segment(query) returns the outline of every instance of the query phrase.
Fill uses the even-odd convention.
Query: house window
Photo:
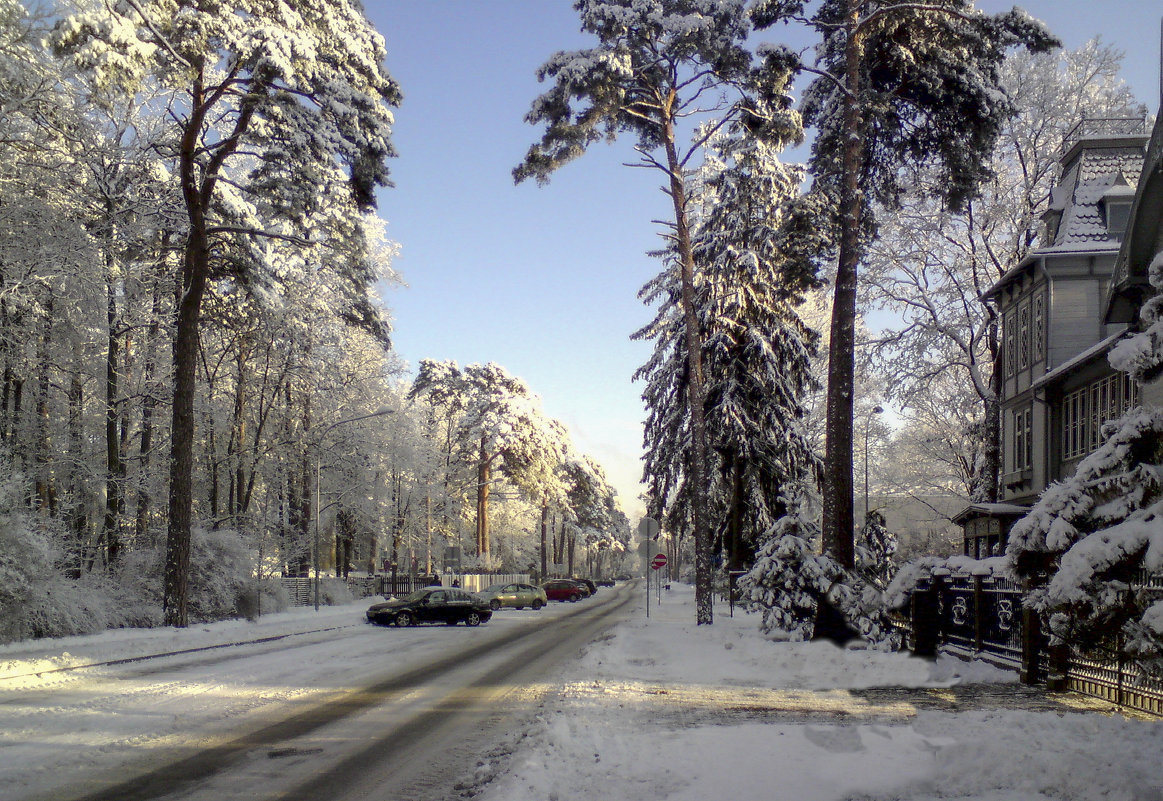
[[[1138,387],[1127,374],[1117,373],[1106,377],[1068,394],[1064,397],[1062,409],[1063,459],[1068,460],[1078,458],[1098,448],[1103,439],[1101,432],[1103,424],[1119,417],[1138,404]]]
[[[1040,291],[1022,300],[1005,313],[1003,320],[1004,352],[1003,357],[1005,374],[1012,377],[1017,371],[1027,369],[1045,358],[1046,333],[1045,294]]]
[[[1028,368],[1030,364],[1030,352],[1031,348],[1030,335],[1030,306],[1029,302],[1023,302],[1018,311],[1018,369],[1023,370]]]
[[[1116,201],[1107,200],[1106,205],[1106,211],[1108,232],[1112,238],[1121,239],[1125,233],[1129,221],[1131,202],[1122,200]]]
[[[1045,295],[1040,292],[1033,297],[1032,324],[1032,351],[1031,360],[1033,364],[1045,360],[1046,339],[1045,334],[1046,329],[1045,322]]]
[[[1016,345],[1017,341],[1016,316],[1015,311],[1011,310],[1004,315],[1003,327],[1005,344],[1004,356],[1003,357],[1006,376],[1014,375],[1016,371]]]
[[[1014,471],[1022,471],[1031,469],[1033,452],[1032,441],[1032,406],[1014,411],[1012,417],[1013,446],[1012,451],[1012,462]]]

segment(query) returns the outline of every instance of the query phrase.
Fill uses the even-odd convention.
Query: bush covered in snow
[[[21,480],[17,475],[0,484],[0,642],[93,633],[112,628],[158,626],[161,622],[163,548],[128,550],[117,564],[109,569],[74,564],[77,557],[66,548],[67,534],[50,526],[43,517],[28,514]],[[260,585],[253,577],[253,556],[234,532],[198,532],[194,534],[190,592],[190,618],[199,622],[236,617],[253,617],[260,610],[275,611],[286,606],[286,598],[268,592],[260,600]]]
[[[1019,577],[1038,577],[1042,571],[1049,570],[1049,583],[1034,590],[1027,602],[1049,620],[1052,635],[1085,649],[1109,644],[1112,638],[1121,634],[1126,652],[1138,658],[1144,667],[1163,674],[1163,597],[1137,585],[1143,571],[1163,573],[1163,411],[1141,408],[1104,427],[1105,443],[1081,462],[1072,477],[1047,489],[1026,517],[1017,522],[1011,532],[1006,558],[1008,568]]]
[[[761,628],[766,633],[795,641],[802,641],[814,637],[821,600],[837,612],[853,633],[877,644],[894,647],[892,631],[884,617],[884,600],[880,591],[855,571],[848,571],[828,555],[819,553],[820,532],[816,523],[791,513],[777,521],[762,544],[752,569],[742,580],[745,602],[762,612]]]

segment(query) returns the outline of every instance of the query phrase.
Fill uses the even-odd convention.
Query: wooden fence
[[[893,616],[893,623],[902,633],[905,647],[919,655],[935,655],[938,650],[985,659],[1020,671],[1023,683],[1042,684],[1053,690],[1070,690],[1098,697],[1117,705],[1163,716],[1163,680],[1144,674],[1125,654],[1120,640],[1115,639],[1104,648],[1084,653],[1065,645],[1051,646],[1037,614],[1025,608],[1022,587],[999,576],[934,575],[914,588],[906,608]],[[1163,576],[1143,576],[1134,587],[1163,597]]]

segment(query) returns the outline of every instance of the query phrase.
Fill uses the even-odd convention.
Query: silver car
[[[509,583],[505,584],[497,584],[487,587],[476,594],[488,603],[493,611],[505,607],[521,609],[528,607],[538,611],[547,604],[547,598],[544,589],[532,585],[520,583]]]

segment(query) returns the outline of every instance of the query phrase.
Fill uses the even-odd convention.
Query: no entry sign
[[[664,567],[667,563],[667,558],[665,554],[659,553],[653,557],[650,564],[653,570],[658,570]]]

